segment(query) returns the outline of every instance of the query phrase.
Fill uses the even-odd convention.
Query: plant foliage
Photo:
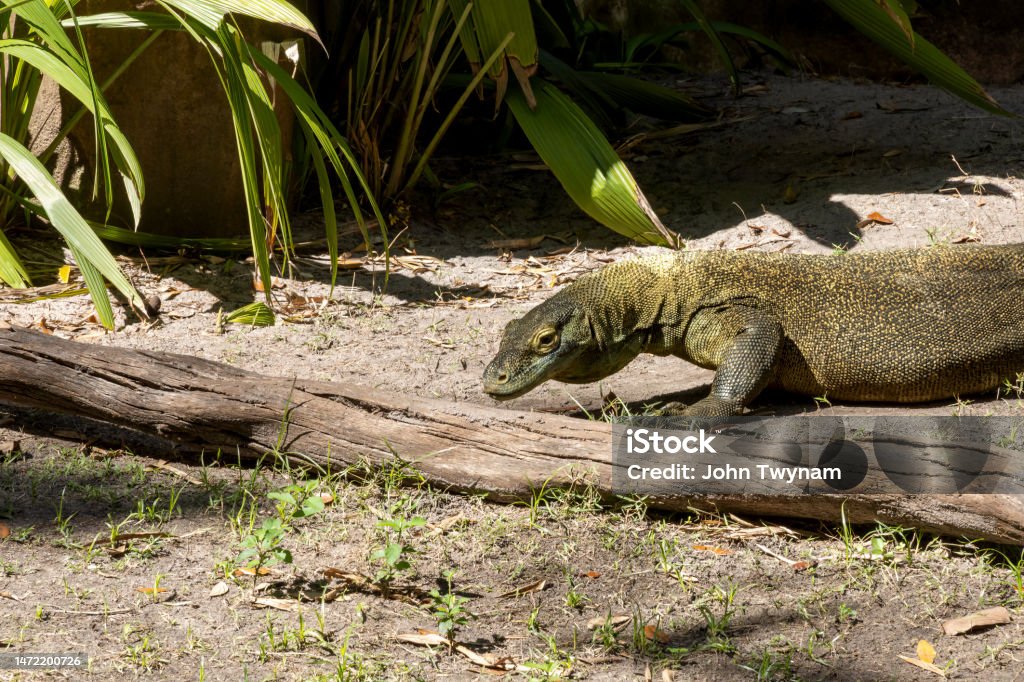
[[[138,227],[145,194],[144,180],[135,154],[104,99],[103,91],[128,65],[120,67],[107,83],[99,84],[92,73],[80,27],[151,30],[141,49],[147,48],[165,30],[185,31],[206,49],[222,83],[231,111],[245,192],[251,247],[265,291],[270,292],[271,256],[277,246],[286,264],[292,245],[287,202],[288,173],[281,130],[268,93],[267,73],[290,99],[297,116],[304,151],[315,174],[325,208],[327,239],[331,251],[334,277],[337,269],[337,224],[331,186],[332,178],[340,183],[367,242],[370,238],[357,196],[366,195],[381,227],[385,224],[348,143],[294,76],[247,42],[229,15],[240,14],[297,28],[319,43],[319,37],[307,17],[283,0],[156,0],[157,11],[115,12],[83,17],[75,16],[73,0],[0,0],[0,87],[0,135],[0,227],[11,225],[21,214],[34,215],[51,223],[68,242],[95,302],[100,320],[109,328],[114,322],[105,282],[109,282],[144,316],[142,301],[93,230],[63,194],[41,163],[88,113],[93,122],[96,156],[92,177],[92,196],[104,198],[109,211],[117,192],[124,192],[132,209],[134,226]],[[83,111],[72,118],[38,161],[28,149],[29,123],[43,78],[50,78],[81,103]],[[32,280],[10,241],[0,232],[0,280],[9,286],[28,287]],[[104,237],[118,238],[117,226],[103,226]]]

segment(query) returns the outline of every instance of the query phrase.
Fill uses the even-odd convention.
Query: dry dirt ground
[[[530,505],[501,506],[431,490],[400,464],[386,471],[302,472],[271,461],[257,469],[233,466],[229,453],[168,465],[142,451],[104,449],[82,425],[33,414],[0,413],[0,630],[0,652],[84,652],[90,659],[86,670],[27,673],[0,669],[0,679],[84,679],[114,676],[214,680],[473,679],[502,673],[481,668],[467,653],[396,637],[438,627],[441,602],[456,609],[454,637],[470,651],[505,662],[511,679],[837,679],[925,679],[938,676],[900,659],[916,657],[920,639],[936,649],[934,665],[951,678],[1024,679],[1024,561],[1015,553],[884,526],[850,529],[799,523],[762,527],[762,519],[648,514],[637,500],[601,510],[586,486],[569,492],[539,491]],[[324,257],[307,248],[274,294],[290,319],[258,330],[224,322],[223,315],[254,299],[247,265],[209,256],[124,253],[139,288],[163,299],[159,324],[121,318],[116,334],[94,325],[87,296],[16,303],[1,289],[0,322],[40,327],[76,340],[197,355],[268,374],[355,383],[459,401],[487,402],[479,378],[507,322],[585,271],[638,252],[579,213],[532,156],[442,161],[438,170],[448,181],[480,183],[418,213],[396,243],[397,260],[386,292],[380,268],[347,269],[329,302]],[[733,100],[718,81],[680,83],[723,110],[722,125],[694,133],[636,137],[624,154],[659,215],[695,247],[819,253],[968,241],[1019,242],[1024,130],[1019,122],[978,112],[931,88],[764,76],[747,78],[745,96]],[[602,391],[639,404],[707,384],[710,374],[676,360],[647,357],[598,386],[547,385],[509,405],[519,409],[600,408]],[[942,621],[993,606],[1008,608],[1012,622],[958,636],[942,635]],[[912,408],[928,414],[1020,412],[1018,403],[984,397]],[[280,547],[291,555],[256,575],[235,573],[250,557],[239,555],[260,541],[268,558]],[[756,405],[763,412],[818,409],[811,400],[769,398]],[[56,274],[61,254],[39,241],[37,270]],[[1024,113],[1024,89],[992,92],[1009,109]],[[906,412],[892,407],[833,405],[833,413]],[[318,216],[304,216],[302,226],[315,234]],[[873,212],[887,220],[862,223]]]

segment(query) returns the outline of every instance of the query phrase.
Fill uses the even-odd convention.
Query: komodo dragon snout
[[[498,400],[508,400],[521,396],[547,380],[552,379],[573,383],[582,381],[563,374],[567,368],[576,367],[580,356],[588,349],[592,339],[585,313],[581,307],[556,294],[553,298],[528,312],[524,317],[513,320],[506,326],[498,353],[484,371],[484,392]],[[584,383],[594,379],[582,379]]]

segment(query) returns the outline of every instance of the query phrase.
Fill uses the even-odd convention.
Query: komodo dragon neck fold
[[[991,389],[1024,370],[1024,244],[997,246],[966,245],[827,256],[788,255],[722,251],[670,253],[614,264],[579,279],[507,326],[497,355],[484,372],[484,391],[499,399],[515,398],[549,379],[575,383],[594,382],[619,370],[640,353],[669,354],[717,371],[709,396],[684,411],[691,416],[725,416],[738,413],[765,387],[773,386],[805,395],[827,394],[835,399],[908,402],[932,400]]]

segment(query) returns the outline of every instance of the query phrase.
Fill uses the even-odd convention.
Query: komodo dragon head
[[[530,310],[524,317],[511,321],[505,329],[498,353],[485,370],[483,377],[484,392],[498,400],[508,400],[522,395],[549,379],[570,383],[590,383],[615,373],[636,356],[640,349],[635,343],[613,344],[603,343],[583,306],[571,295],[571,285],[543,303]]]

